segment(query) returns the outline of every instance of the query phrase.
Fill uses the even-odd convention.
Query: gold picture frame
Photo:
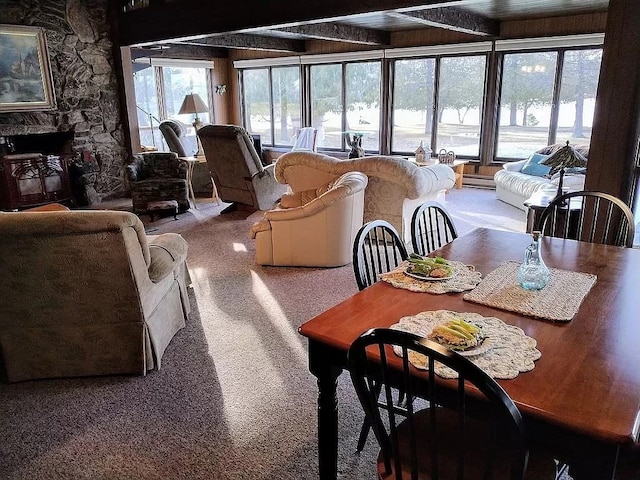
[[[16,112],[50,110],[55,108],[55,96],[53,88],[50,62],[44,30],[38,27],[11,25],[0,25],[0,112]]]

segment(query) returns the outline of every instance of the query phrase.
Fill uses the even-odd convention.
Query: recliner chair
[[[192,155],[193,152],[189,153],[187,152],[188,148],[183,139],[186,132],[184,125],[177,121],[169,119],[161,122],[158,127],[164,138],[168,146],[170,151],[176,153],[178,157],[186,157]]]
[[[251,137],[243,127],[234,125],[207,125],[199,129],[197,133],[201,141],[210,170],[220,198],[224,202],[243,205],[254,210],[268,210],[272,208],[277,200],[288,190],[288,186],[278,183],[275,179],[273,170],[274,164],[263,166]]]

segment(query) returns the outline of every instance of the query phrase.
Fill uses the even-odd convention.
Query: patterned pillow
[[[548,155],[544,155],[537,153],[533,153],[525,163],[521,169],[521,173],[536,176],[542,177],[548,175],[551,169],[551,167],[541,164],[541,162],[548,158]]]

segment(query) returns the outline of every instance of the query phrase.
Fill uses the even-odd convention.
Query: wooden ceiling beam
[[[180,39],[184,40],[219,33],[229,33],[258,28],[279,28],[299,25],[303,23],[340,21],[356,14],[384,12],[390,9],[410,9],[442,5],[462,4],[463,0],[373,0],[363,0],[356,2],[350,2],[343,0],[328,0],[305,2],[297,0],[281,0],[269,3],[268,8],[249,8],[245,2],[214,2],[208,0],[181,0],[164,3],[152,3],[147,7],[126,12],[118,11],[119,46],[128,46],[149,44]]]
[[[303,40],[246,34],[226,34],[181,41],[179,43],[186,45],[191,45],[240,49],[247,49],[268,51],[291,52],[295,52],[300,53],[305,51],[305,44]]]
[[[390,33],[382,30],[376,30],[341,24],[320,23],[318,24],[312,24],[274,29],[272,31],[285,34],[290,35],[296,38],[302,37],[330,41],[336,41],[359,44],[372,45],[390,45]]]
[[[151,48],[137,47],[131,47],[131,59],[144,58],[171,58],[197,60],[208,60],[212,58],[228,58],[228,50],[221,48],[216,48],[209,46],[201,46],[181,44],[164,44],[160,46]]]
[[[487,18],[455,7],[446,7],[444,8],[433,8],[422,10],[402,12],[387,12],[388,15],[398,18],[407,19],[423,25],[475,35],[488,36],[499,36],[500,23]]]

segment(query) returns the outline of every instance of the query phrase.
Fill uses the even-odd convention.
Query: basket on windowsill
[[[445,164],[447,165],[451,165],[454,163],[455,159],[455,153],[452,151],[446,151],[445,149],[441,149],[438,154],[438,159],[439,163]]]

